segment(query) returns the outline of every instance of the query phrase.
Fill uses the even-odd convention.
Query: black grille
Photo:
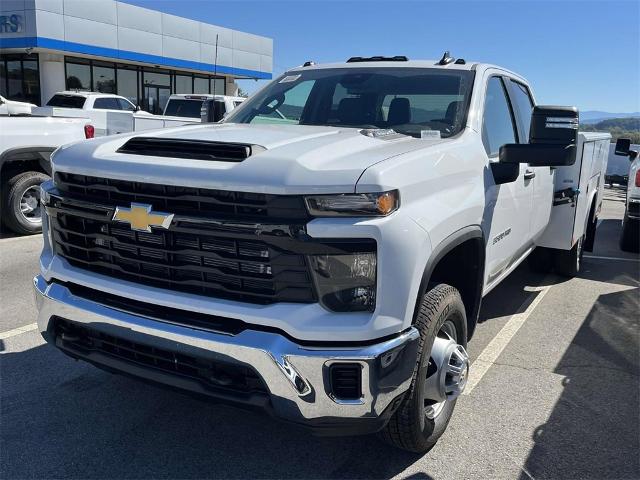
[[[229,201],[223,208],[237,211],[245,207],[234,201],[246,194],[193,189],[184,194],[188,199],[176,200],[178,188],[102,179],[65,174],[57,174],[57,186],[63,192],[59,197],[54,195],[48,205],[56,253],[64,257],[74,266],[94,272],[161,288],[255,303],[294,302],[310,303],[317,301],[305,255],[290,247],[298,243],[293,237],[304,230],[304,223],[273,223],[269,217],[258,223],[248,221],[255,215],[255,208],[248,217],[238,214],[233,221],[214,220],[212,216],[203,214],[209,208],[218,208],[218,202],[208,203],[208,199],[228,193]],[[175,216],[170,230],[155,229],[150,233],[131,230],[129,225],[111,221],[116,206],[129,206],[129,202],[149,202],[154,210],[172,212],[189,211],[189,216]],[[284,209],[293,216],[297,208]],[[258,207],[266,215],[270,208]]]
[[[254,145],[193,140],[153,137],[134,137],[117,150],[118,153],[164,157],[231,162],[240,162],[251,156],[254,150],[261,151],[265,148]]]
[[[71,197],[98,204],[128,206],[131,202],[151,204],[156,211],[168,211],[175,214],[202,216],[210,216],[223,219],[244,220],[264,220],[277,221],[281,220],[306,222],[310,219],[301,196],[278,195],[206,189],[135,182],[72,174],[60,172],[55,176],[56,186]]]
[[[129,364],[134,364],[168,374],[196,381],[207,388],[232,393],[267,393],[268,391],[262,380],[253,368],[244,365],[228,363],[193,356],[185,353],[159,348],[111,335],[65,319],[54,317],[53,322],[53,331],[57,346],[72,353],[91,360],[91,353],[100,353]]]

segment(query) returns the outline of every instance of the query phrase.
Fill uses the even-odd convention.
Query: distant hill
[[[580,111],[580,119],[581,123],[586,124],[598,123],[599,122],[606,119],[617,118],[615,119],[623,118],[636,117],[640,117],[640,112],[622,113],[614,113],[602,111]]]
[[[614,142],[619,138],[630,138],[632,143],[636,144],[640,143],[640,114],[634,118],[611,118],[599,121],[595,123],[581,123],[580,130],[585,131],[602,131],[611,133]]]

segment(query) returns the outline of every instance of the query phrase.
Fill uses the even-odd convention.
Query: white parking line
[[[3,332],[0,332],[0,340],[2,340],[15,336],[32,331],[37,329],[37,323],[33,323],[27,325]]]
[[[640,262],[640,259],[636,258],[613,257],[605,256],[600,256],[584,255],[584,258],[603,260],[621,261],[636,262]]]
[[[37,235],[20,236],[12,237],[1,239],[0,238],[0,243],[8,243],[16,241],[23,240],[31,238],[42,238],[42,234],[35,234]]]
[[[543,298],[550,289],[550,286],[540,287],[533,291],[538,293],[533,300],[526,299],[518,310],[524,309],[524,311],[513,315],[477,358],[470,367],[469,376],[463,395],[469,395],[494,363]]]

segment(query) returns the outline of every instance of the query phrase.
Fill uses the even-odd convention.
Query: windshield
[[[47,106],[57,107],[72,108],[83,108],[86,98],[81,96],[68,95],[64,95],[56,94],[47,102]]]
[[[169,116],[185,117],[200,118],[203,99],[170,99],[166,106],[164,115]]]
[[[289,72],[274,81],[257,94],[247,100],[227,117],[224,123],[285,124],[334,126],[362,128],[382,128],[417,137],[437,135],[443,137],[449,137],[461,131],[464,126],[474,74],[470,71],[421,68],[365,68],[352,68],[319,69]]]

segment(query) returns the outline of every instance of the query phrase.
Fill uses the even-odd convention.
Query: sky
[[[482,1],[375,1],[299,0],[295,1],[149,0],[123,0],[129,3],[234,29],[271,37],[274,41],[273,77],[310,59],[318,63],[343,61],[352,56],[405,55],[412,59],[438,59],[446,49],[456,58],[496,64],[516,72],[529,80],[538,104],[576,105],[581,110],[600,110],[619,113],[640,112],[640,0],[605,1],[577,0],[536,1],[520,0]],[[264,81],[247,80],[239,83],[249,94],[264,85]]]

